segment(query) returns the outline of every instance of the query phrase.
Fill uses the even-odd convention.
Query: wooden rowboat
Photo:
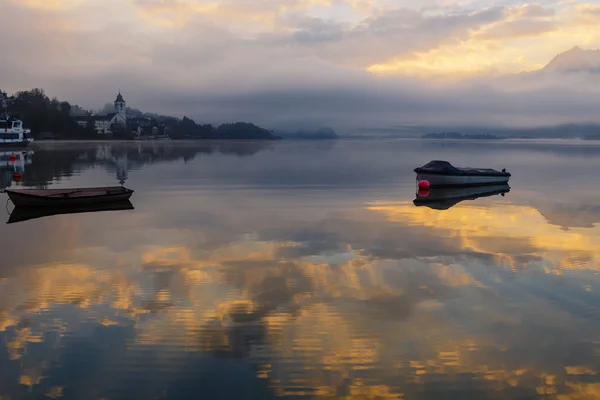
[[[91,204],[125,201],[129,199],[134,191],[121,186],[114,187],[76,188],[39,190],[35,189],[7,189],[6,192],[13,203],[18,207],[40,206],[49,207],[69,206]]]

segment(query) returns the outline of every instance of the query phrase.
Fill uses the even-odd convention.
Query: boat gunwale
[[[420,174],[426,174],[444,176],[459,176],[463,177],[472,176],[476,176],[505,177],[512,177],[511,173],[507,172],[503,172],[495,170],[488,172],[477,172],[475,169],[471,172],[458,170],[458,172],[442,171],[437,171],[426,169],[420,167],[414,169],[414,172]]]
[[[127,195],[131,196],[134,192],[134,190],[119,186],[114,186],[112,187],[84,188],[50,189],[6,189],[5,191],[14,203],[15,199],[12,198],[11,194],[18,198],[35,199],[39,201],[43,201],[49,203],[68,203],[73,201],[90,200],[98,198],[106,199],[107,198]],[[100,194],[95,194],[87,196],[63,197],[53,197],[49,194],[31,193],[34,192],[50,192],[55,194],[88,191],[92,191],[94,190],[98,191],[103,190],[107,192]],[[125,189],[118,192],[110,193],[107,191],[110,189]]]
[[[128,191],[134,191],[131,189],[126,188],[123,186],[109,186],[107,187],[85,187],[63,188],[41,189],[6,189],[6,192],[29,194],[29,192],[53,192],[57,193],[64,192],[85,191],[100,190],[113,190],[122,189],[121,192]]]

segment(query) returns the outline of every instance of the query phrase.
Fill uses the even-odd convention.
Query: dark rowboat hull
[[[18,207],[42,206],[47,207],[59,207],[79,205],[89,205],[103,203],[126,201],[130,198],[134,191],[120,186],[115,187],[83,188],[55,189],[40,190],[26,189],[7,189],[6,192],[13,203]]]
[[[89,205],[80,205],[56,207],[15,207],[11,213],[7,224],[22,222],[29,220],[57,215],[68,214],[87,213],[109,211],[133,210],[135,208],[129,200],[125,201],[104,203]]]

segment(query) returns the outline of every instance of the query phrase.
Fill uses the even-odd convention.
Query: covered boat
[[[469,186],[486,185],[507,183],[512,175],[504,170],[498,171],[493,169],[473,168],[459,168],[454,166],[447,161],[434,160],[421,167],[414,170],[417,174],[417,180],[427,180],[431,186]]]
[[[491,185],[471,187],[443,187],[433,188],[428,191],[419,192],[413,202],[415,206],[424,206],[438,210],[447,210],[461,202],[467,200],[475,200],[482,197],[488,197],[498,195],[504,196],[512,188],[507,184],[501,184],[499,185]]]
[[[0,147],[24,147],[33,142],[33,138],[31,136],[31,130],[23,128],[23,121],[5,116],[0,118]]]
[[[129,200],[134,191],[121,186],[114,187],[71,188],[63,189],[48,189],[44,190],[28,189],[7,189],[6,192],[13,203],[18,207],[35,206],[54,207],[80,205],[91,204],[106,203]]]

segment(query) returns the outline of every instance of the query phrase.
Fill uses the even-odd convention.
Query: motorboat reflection
[[[474,200],[483,197],[488,197],[496,195],[504,196],[512,188],[507,184],[502,184],[498,185],[494,185],[471,187],[455,187],[437,188],[433,187],[425,191],[420,190],[416,195],[416,199],[412,202],[417,206],[425,206],[433,209],[442,210],[446,210],[465,200]]]

